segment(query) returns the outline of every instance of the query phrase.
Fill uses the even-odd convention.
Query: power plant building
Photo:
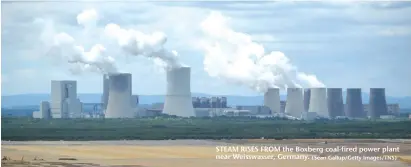
[[[281,112],[280,99],[280,90],[277,88],[270,88],[265,92],[264,97],[264,106],[268,107],[271,111],[271,113],[279,113]]]
[[[192,102],[191,93],[191,85],[190,81],[191,69],[188,67],[181,67],[179,68],[174,68],[167,71],[167,91],[163,111],[164,114],[173,115],[184,117],[188,117],[195,116],[195,114]]]
[[[331,118],[335,118],[339,116],[345,116],[344,110],[343,95],[342,88],[328,88],[327,91],[327,99],[328,111],[329,115]]]
[[[109,74],[108,85],[109,92],[108,95],[108,100],[106,109],[105,114],[105,118],[132,118],[135,116],[132,104],[132,78],[131,74],[127,73],[117,73],[115,74]]]
[[[385,93],[385,89],[383,88],[372,88],[370,89],[369,104],[369,109],[368,116],[371,118],[380,118],[381,115],[386,115],[388,114],[387,109],[387,105]]]
[[[303,93],[302,88],[287,88],[287,99],[285,109],[285,114],[296,118],[300,118],[302,113],[304,110]]]
[[[361,88],[348,88],[347,91],[345,109],[345,113],[348,118],[364,118],[366,115],[364,111],[362,100],[362,95]]]
[[[318,116],[325,118],[329,118],[327,102],[327,95],[326,88],[311,88],[310,100],[309,109],[308,111],[317,113]]]
[[[54,118],[77,118],[81,117],[82,109],[82,104],[78,98],[77,97],[77,86],[76,81],[51,81],[51,100],[50,107],[51,117]]]

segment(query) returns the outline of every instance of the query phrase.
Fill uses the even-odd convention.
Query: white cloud
[[[407,36],[411,35],[411,27],[388,27],[390,28],[385,28],[381,30],[380,29],[377,33],[380,35],[385,36]]]

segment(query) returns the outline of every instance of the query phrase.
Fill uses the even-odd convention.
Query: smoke
[[[315,75],[309,75],[298,71],[297,67],[291,64],[289,59],[281,52],[276,51],[267,53],[262,45],[252,41],[251,36],[247,34],[235,31],[227,25],[228,18],[217,12],[212,12],[201,24],[201,28],[203,32],[207,37],[202,46],[205,51],[204,60],[204,69],[210,76],[224,79],[230,82],[247,86],[258,91],[264,92],[269,88],[279,88],[283,89],[295,87],[324,87],[325,85],[318,80]]]
[[[178,54],[175,50],[169,51],[164,46],[167,41],[167,38],[165,34],[161,32],[155,32],[151,34],[145,34],[139,31],[131,29],[122,29],[119,25],[113,24],[107,24],[104,30],[105,35],[112,39],[116,40],[118,44],[125,53],[132,56],[143,56],[152,59],[156,64],[161,66],[167,69],[179,67],[183,66],[178,58]]]
[[[72,36],[65,32],[55,33],[54,28],[52,22],[46,22],[45,27],[41,36],[42,39],[46,46],[50,46],[47,55],[54,57],[58,57],[58,59],[67,62],[70,66],[70,71],[74,74],[78,74],[86,71],[93,72],[97,72],[106,74],[109,73],[114,73],[118,72],[117,68],[115,64],[115,59],[107,54],[106,49],[102,44],[96,44],[91,47],[88,52],[83,45],[78,44],[76,40]],[[94,26],[96,24],[98,16],[96,10],[85,10],[77,16],[77,20],[79,24],[86,28]]]

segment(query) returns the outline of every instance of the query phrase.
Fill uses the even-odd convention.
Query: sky
[[[200,25],[211,13],[216,11],[227,17],[230,27],[237,32],[248,34],[254,42],[261,44],[266,52],[281,51],[299,71],[313,75],[328,87],[363,88],[366,93],[370,87],[385,87],[388,96],[411,96],[411,16],[411,2],[362,2],[346,1],[256,2],[206,2],[202,1],[170,2],[122,2],[114,1],[90,2],[75,1],[69,2],[22,1],[2,2],[1,11],[1,32],[2,38],[1,49],[1,77],[2,95],[6,95],[50,92],[50,80],[77,80],[79,93],[102,93],[102,75],[90,72],[72,74],[65,63],[47,55],[48,49],[42,41],[45,21],[52,21],[55,30],[69,33],[88,50],[99,38],[98,34],[83,28],[77,24],[76,16],[84,10],[93,9],[98,12],[99,19],[94,28],[101,30],[109,23],[114,23],[126,28],[132,28],[147,33],[158,31],[164,32],[168,37],[166,47],[178,51],[181,62],[191,66],[191,92],[221,95],[256,95],[261,93],[240,84],[231,83],[221,78],[211,76],[204,70],[204,49],[199,47],[200,41],[205,38]],[[122,71],[133,73],[133,94],[164,94],[166,87],[165,73],[150,60],[140,57],[124,57],[118,64]],[[117,52],[112,54],[122,54]]]

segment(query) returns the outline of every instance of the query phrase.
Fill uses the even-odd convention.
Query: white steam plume
[[[161,32],[155,32],[151,34],[145,34],[139,31],[131,29],[124,29],[119,26],[115,24],[108,24],[105,28],[104,33],[109,37],[116,40],[118,44],[125,53],[129,55],[136,56],[142,56],[147,57],[153,59],[155,63],[166,68],[174,68],[183,66],[178,58],[178,54],[175,50],[171,51],[167,50],[164,46],[167,41],[167,38],[165,34]]]
[[[48,55],[56,57],[60,60],[66,61],[70,66],[70,71],[75,74],[81,73],[85,71],[97,72],[102,73],[114,73],[118,72],[116,67],[114,58],[107,55],[105,47],[101,44],[96,44],[91,47],[90,51],[86,51],[84,46],[77,44],[75,39],[67,33],[63,32],[59,33],[55,33],[53,25],[49,23],[46,26],[41,36],[44,43],[49,47]],[[81,25],[87,30],[87,28],[92,28],[96,23],[98,18],[97,11],[93,10],[86,10],[81,13],[77,16],[77,22]]]
[[[244,85],[258,91],[265,92],[269,88],[278,88],[285,89],[289,87],[324,87],[325,85],[318,80],[314,75],[309,75],[298,71],[297,67],[293,66],[288,58],[281,52],[277,52],[265,53],[264,47],[260,44],[253,42],[250,35],[232,30],[227,24],[228,18],[217,12],[212,12],[201,24],[201,29],[208,38],[204,41],[203,46],[205,50],[204,66],[205,70],[210,76],[222,78],[231,82]]]

